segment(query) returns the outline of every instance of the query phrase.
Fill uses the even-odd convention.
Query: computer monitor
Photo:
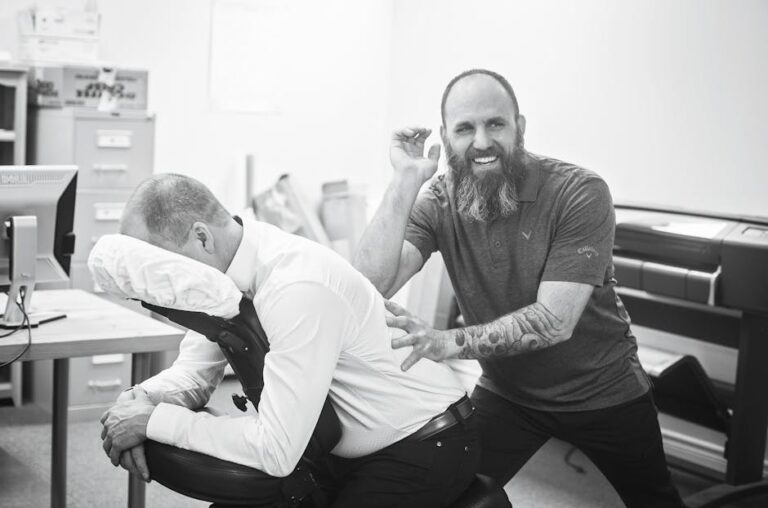
[[[16,328],[24,322],[24,316],[19,306],[22,302],[32,326],[64,316],[32,312],[31,303],[34,288],[52,289],[68,287],[70,260],[74,250],[74,238],[73,229],[76,189],[77,166],[0,166],[0,291],[9,294],[5,312],[0,319],[0,328]]]

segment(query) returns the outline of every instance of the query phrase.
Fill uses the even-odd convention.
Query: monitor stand
[[[16,302],[21,302],[27,314],[29,321],[29,326],[35,327],[40,324],[67,317],[63,313],[31,312],[31,305],[32,295],[34,291],[37,253],[37,218],[33,216],[13,216],[5,224],[6,233],[10,241],[10,255],[9,278],[11,282],[5,312],[0,319],[0,329],[13,329],[26,326],[24,315]]]
[[[27,314],[29,321],[29,326],[34,328],[42,324],[61,319],[66,318],[66,314],[62,313],[46,312],[32,312]],[[9,314],[0,314],[0,329],[17,329],[22,327],[26,328],[27,324],[19,310],[20,320],[12,317],[9,319],[4,316]]]

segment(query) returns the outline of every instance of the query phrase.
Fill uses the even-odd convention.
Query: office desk
[[[67,413],[69,389],[69,358],[74,357],[118,353],[132,353],[132,383],[137,383],[150,376],[149,353],[177,349],[184,333],[171,326],[130,310],[90,293],[79,290],[51,290],[47,291],[36,291],[33,296],[33,309],[66,313],[66,318],[41,325],[32,329],[32,346],[18,361],[54,359],[52,431],[51,484],[51,506],[55,508],[66,506]],[[27,343],[27,331],[19,331],[11,336],[0,340],[0,362],[8,361],[18,354]],[[135,508],[144,507],[144,483],[131,475],[129,481],[129,506]]]

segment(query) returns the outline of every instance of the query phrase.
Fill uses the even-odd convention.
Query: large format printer
[[[717,344],[739,350],[735,387],[709,381],[694,357],[678,363],[654,382],[657,401],[661,410],[725,433],[726,482],[732,486],[752,483],[762,480],[768,418],[768,231],[768,218],[730,216],[632,205],[617,205],[614,262],[620,296],[636,324]]]

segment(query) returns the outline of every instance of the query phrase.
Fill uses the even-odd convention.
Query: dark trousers
[[[570,443],[579,448],[596,466],[613,486],[627,507],[680,507],[684,505],[671,480],[664,453],[656,409],[650,392],[632,401],[604,409],[574,412],[555,412],[539,411],[515,404],[481,387],[476,387],[471,398],[475,406],[483,451],[479,473],[493,477],[502,485],[506,484],[551,436]]]
[[[345,459],[333,456],[328,457],[329,475],[318,479],[333,508],[423,508],[447,506],[467,488],[474,478],[480,461],[480,445],[474,416],[460,424],[456,425],[426,440],[420,441],[404,439],[368,456],[355,459]]]

